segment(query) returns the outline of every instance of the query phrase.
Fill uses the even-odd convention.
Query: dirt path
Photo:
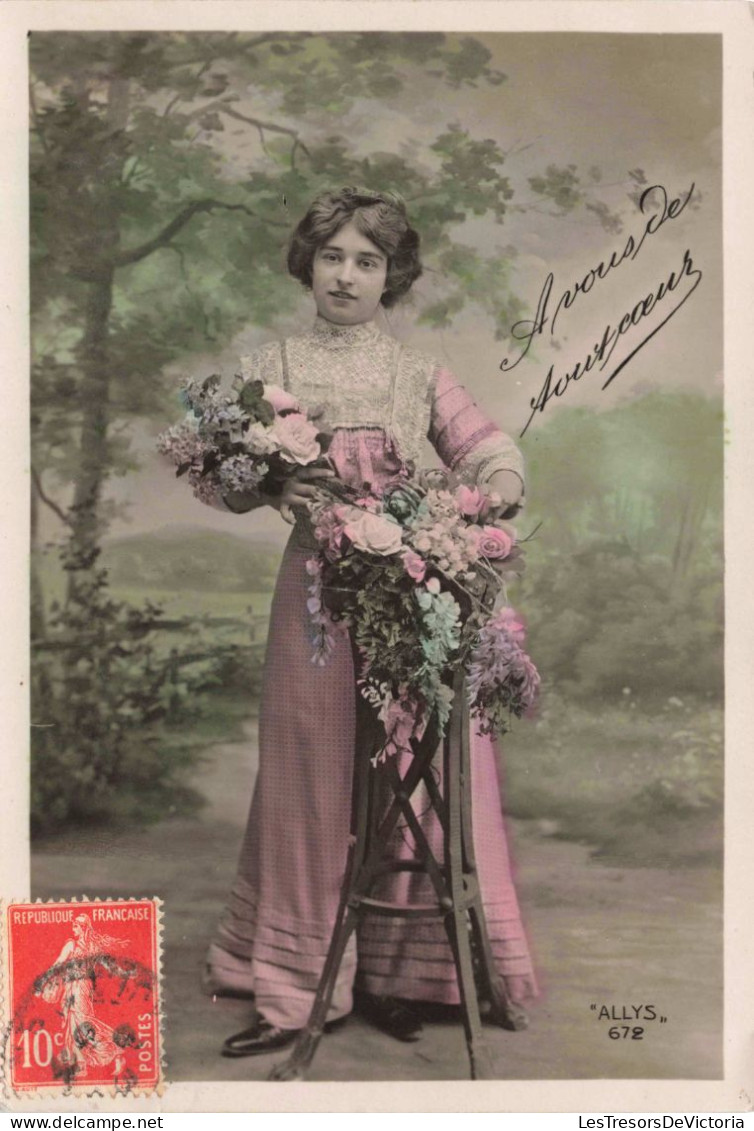
[[[542,836],[529,822],[511,828],[519,892],[539,971],[542,995],[531,1011],[531,1027],[521,1034],[486,1029],[501,1079],[645,1078],[708,1079],[721,1076],[722,988],[720,876],[710,869],[669,870],[610,866],[590,860],[588,848]],[[209,802],[198,818],[171,818],[144,830],[109,835],[92,833],[47,844],[33,859],[33,896],[41,898],[139,896],[159,895],[165,902],[165,992],[170,1080],[263,1080],[277,1056],[237,1061],[221,1059],[217,1052],[224,1037],[247,1024],[248,1005],[238,1001],[208,999],[198,988],[203,955],[231,883],[256,767],[256,720],[248,721],[245,742],[213,747],[195,780]],[[460,1023],[429,1024],[421,1042],[404,1046],[382,1035],[354,1016],[345,1025],[323,1039],[308,1078],[314,1080],[467,1079],[467,1061]],[[641,1040],[609,1039],[608,1028],[619,1024],[623,1007],[652,1005],[667,1021],[646,1022]],[[619,1019],[600,1021],[598,1011],[603,1005]]]

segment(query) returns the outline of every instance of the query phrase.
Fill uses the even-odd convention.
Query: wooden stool
[[[432,763],[439,746],[437,726],[430,723],[421,741],[412,741],[413,756],[402,777],[395,758],[373,767],[371,759],[384,742],[384,731],[372,708],[356,689],[356,730],[360,747],[356,752],[352,796],[351,830],[345,875],[330,945],[307,1025],[298,1035],[289,1058],[271,1070],[270,1080],[301,1080],[320,1042],[346,944],[363,916],[375,914],[398,918],[442,918],[453,954],[472,1079],[495,1079],[493,1064],[482,1030],[474,968],[476,963],[481,995],[490,1003],[492,1021],[510,1031],[526,1027],[526,1013],[509,999],[504,980],[494,967],[475,864],[472,833],[469,751],[469,724],[465,672],[461,666],[452,674],[453,704],[446,735],[442,741],[443,772],[440,786],[432,773]],[[432,903],[404,905],[371,897],[378,879],[400,871],[420,872],[429,876],[436,898]],[[443,834],[442,860],[434,855],[410,801],[423,782],[432,808],[437,815]],[[414,837],[416,859],[396,859],[387,850],[388,843],[401,817]],[[388,787],[387,804],[380,804]]]

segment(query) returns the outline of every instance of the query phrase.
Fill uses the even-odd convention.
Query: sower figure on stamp
[[[101,962],[106,955],[122,949],[123,941],[96,931],[87,913],[79,913],[71,923],[72,937],[65,943],[52,967],[54,977],[46,980],[40,994],[48,1001],[56,1001],[60,1006],[63,1020],[60,1062],[67,1066],[73,1079],[77,1073],[85,1076],[88,1069],[113,1064],[115,1080],[120,1077],[125,1067],[124,1049],[114,1041],[114,1030],[96,1015],[95,990],[92,963]]]
[[[306,513],[324,479],[336,477],[348,485],[377,492],[409,463],[417,463],[427,436],[443,463],[465,481],[500,496],[499,515],[516,513],[523,496],[522,457],[513,442],[483,414],[452,374],[425,354],[402,346],[374,324],[380,306],[389,308],[406,295],[421,272],[418,235],[410,226],[403,203],[392,194],[345,189],[318,197],[297,228],[289,249],[288,268],[313,294],[317,317],[308,332],[268,345],[244,362],[244,376],[281,387],[303,404],[320,406],[319,423],[333,435],[328,455],[332,468],[303,468],[285,482],[279,497],[241,492],[226,494],[220,504],[240,514],[266,503],[295,523],[284,555],[272,605],[259,727],[259,772],[233,891],[208,957],[207,986],[215,992],[254,995],[255,1014],[249,1028],[227,1040],[222,1051],[229,1056],[250,1056],[287,1045],[306,1024],[333,927],[346,860],[354,751],[356,747],[353,661],[347,637],[340,637],[326,666],[313,666],[306,565],[314,547]],[[451,951],[441,923],[374,918],[365,922],[342,963],[328,1019],[335,1020],[350,1013],[356,989],[361,1011],[381,1028],[402,1040],[418,1039],[422,1026],[412,1002],[458,1003],[458,989]],[[472,730],[474,840],[483,900],[494,960],[513,1001],[522,1002],[536,991],[511,873],[500,799],[495,741]],[[395,879],[394,893],[415,896],[426,876],[404,875]],[[431,813],[422,816],[428,842],[435,845],[441,829]]]

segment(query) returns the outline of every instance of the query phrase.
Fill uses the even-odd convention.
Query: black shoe
[[[423,1032],[422,1022],[416,1013],[412,1011],[406,1003],[397,998],[386,995],[374,995],[362,992],[358,994],[358,1011],[375,1027],[398,1040],[409,1042],[419,1040]]]
[[[260,1016],[252,1026],[245,1030],[231,1036],[222,1045],[221,1056],[235,1058],[259,1055],[274,1051],[292,1043],[300,1030],[285,1030],[279,1028]]]

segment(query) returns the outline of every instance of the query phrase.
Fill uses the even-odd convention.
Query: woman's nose
[[[353,264],[348,260],[344,260],[339,264],[338,279],[339,283],[350,285],[353,281]]]

